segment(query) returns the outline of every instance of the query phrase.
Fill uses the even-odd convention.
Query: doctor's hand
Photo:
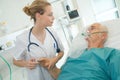
[[[26,62],[26,67],[30,69],[34,69],[38,63],[39,62],[35,62],[37,61],[33,58],[29,60]]]
[[[40,58],[38,61],[40,65],[48,69],[48,70],[52,69],[55,65],[56,63],[55,58]]]

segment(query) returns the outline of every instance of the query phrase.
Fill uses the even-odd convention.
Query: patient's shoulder
[[[108,49],[107,47],[107,52],[109,52],[109,57],[113,57],[117,56],[118,57],[119,56],[120,58],[120,50],[118,49],[109,47]]]
[[[116,52],[120,52],[120,49],[118,49],[110,47],[105,47],[105,50],[108,52],[115,53]]]
[[[106,47],[106,49],[116,51],[120,51],[120,49],[110,47]]]

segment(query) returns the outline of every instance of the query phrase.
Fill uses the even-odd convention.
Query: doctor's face
[[[47,27],[48,26],[52,26],[54,19],[52,8],[51,6],[46,6],[45,9],[45,11],[43,15],[42,16],[41,14],[39,19],[41,24],[42,24]]]

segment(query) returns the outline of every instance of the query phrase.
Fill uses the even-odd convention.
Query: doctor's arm
[[[64,53],[65,52],[61,51],[57,54],[57,56],[53,58],[55,63],[56,63],[63,57]]]

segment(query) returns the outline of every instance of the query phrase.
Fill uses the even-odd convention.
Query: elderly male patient
[[[52,76],[58,80],[120,80],[120,51],[116,49],[112,48],[104,47],[104,44],[107,39],[108,35],[108,31],[106,27],[98,23],[94,23],[88,28],[86,34],[82,34],[86,36],[86,38],[85,38],[88,43],[88,47],[81,55],[76,58],[72,58],[68,57],[66,63],[61,67],[63,68],[59,69],[57,67],[53,67],[55,68],[49,70]],[[42,60],[41,58],[40,63],[40,64],[47,68],[47,64],[46,66],[47,60]]]

